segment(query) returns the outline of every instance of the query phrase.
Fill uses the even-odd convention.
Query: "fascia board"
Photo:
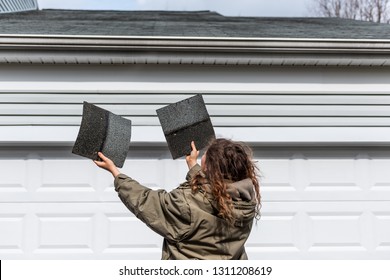
[[[123,64],[143,63],[176,64],[239,64],[270,65],[355,66],[390,66],[390,40],[361,40],[277,38],[224,38],[180,37],[135,37],[101,36],[9,35],[2,34],[0,38],[0,63],[29,63],[46,64],[55,63],[80,64],[85,63],[92,64],[96,63]]]

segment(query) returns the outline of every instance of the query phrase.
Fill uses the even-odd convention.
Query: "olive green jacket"
[[[217,216],[218,212],[216,204],[210,191],[201,191],[193,193],[188,182],[202,169],[197,165],[187,172],[186,181],[177,188],[169,192],[162,190],[152,190],[140,184],[131,178],[123,174],[119,174],[115,179],[115,188],[121,200],[132,213],[157,233],[164,237],[162,259],[247,259],[244,245],[250,233],[255,215],[256,205],[252,183],[250,179],[229,184],[228,190],[233,200],[235,220],[234,226],[228,226],[225,221]],[[208,184],[205,189],[211,190]]]

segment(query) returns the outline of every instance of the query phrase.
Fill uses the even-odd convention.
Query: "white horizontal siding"
[[[361,95],[390,95],[390,85],[384,81],[378,84],[374,83],[370,80],[365,81],[364,77],[356,76],[356,82],[361,80],[361,84],[355,84],[347,80],[344,81],[337,79],[334,84],[319,80],[317,83],[301,80],[296,83],[284,82],[277,80],[273,82],[266,82],[259,79],[244,81],[239,80],[234,83],[233,77],[228,77],[218,82],[211,82],[206,78],[202,83],[194,82],[180,82],[179,78],[177,83],[171,80],[163,81],[144,82],[140,81],[103,81],[112,77],[99,77],[103,80],[90,81],[90,77],[85,77],[80,73],[81,77],[58,77],[59,81],[56,82],[45,80],[45,77],[36,77],[43,79],[39,81],[26,81],[24,80],[11,82],[7,81],[2,82],[1,79],[7,78],[14,79],[21,74],[16,72],[13,76],[9,77],[0,76],[0,93],[63,93],[68,94],[113,93],[127,94],[131,93],[172,94],[195,93],[251,94],[256,95],[260,94],[291,95],[352,95],[356,96]],[[1,69],[0,63],[0,75],[6,74]],[[177,76],[177,73],[171,73],[172,77]],[[378,77],[382,80],[388,77]],[[390,71],[383,71],[389,75]],[[42,73],[42,75],[50,75],[47,73]],[[208,75],[214,75],[214,73],[208,73]],[[26,79],[34,78],[26,76]],[[340,72],[335,74],[343,75]],[[80,79],[85,79],[85,81],[80,81]],[[62,73],[66,75],[69,73]]]
[[[211,120],[214,127],[386,127],[390,126],[390,118],[380,117],[353,117],[349,118],[345,117],[305,117],[307,118],[286,116],[287,117],[244,117],[240,116],[236,117],[221,117],[211,116]],[[1,116],[2,126],[27,126],[31,125],[38,126],[79,126],[81,122],[81,117],[69,116],[22,116]],[[159,126],[160,124],[157,116],[149,117],[132,116],[127,118],[131,119],[134,126]]]
[[[214,126],[390,126],[390,95],[386,96],[358,96],[348,95],[332,96],[312,95],[308,97],[304,95],[246,95],[204,94],[204,99]],[[75,94],[52,94],[0,94],[0,125],[79,125],[81,121],[82,109],[82,101],[91,102],[114,113],[131,119],[134,125],[139,126],[160,125],[155,110],[174,102],[193,96],[189,94],[166,95],[162,94],[124,94],[120,95],[106,94],[95,95]]]
[[[390,105],[390,91],[389,94],[376,95],[374,94],[347,94],[343,93],[337,94],[316,93],[310,94],[286,94],[274,93],[270,94],[262,93],[252,94],[244,93],[240,94],[224,93],[209,93],[203,97],[208,104],[239,104],[272,105],[332,105]],[[173,94],[157,93],[135,93],[131,92],[118,94],[106,92],[105,94],[87,93],[74,93],[76,92],[62,93],[55,92],[49,93],[41,93],[37,92],[31,93],[0,93],[0,104],[79,104],[86,100],[97,105],[106,103],[110,100],[117,104],[160,104],[176,102],[182,98],[192,97],[192,93]]]
[[[156,109],[192,96],[197,93],[202,93],[213,124],[216,128],[238,128],[245,127],[249,129],[265,127],[330,127],[361,128],[390,126],[390,69],[384,68],[340,68],[280,67],[221,66],[135,65],[0,65],[0,127],[19,126],[62,127],[67,126],[80,127],[83,101],[87,101],[130,119],[135,127],[161,126],[156,114]]]
[[[338,105],[297,105],[293,104],[275,105],[257,105],[237,103],[238,104],[226,104],[210,105],[206,103],[207,109],[211,116],[220,117],[260,117],[264,116],[283,117],[287,116],[294,117],[308,117],[312,116],[337,117],[390,117],[390,105],[356,105],[352,106]],[[79,116],[82,112],[82,104],[0,104],[0,111],[5,116],[9,115],[13,116],[17,115],[22,116]],[[119,115],[126,116],[152,116],[156,115],[156,110],[164,106],[168,105],[168,103],[160,104],[101,104],[105,109],[114,112]]]

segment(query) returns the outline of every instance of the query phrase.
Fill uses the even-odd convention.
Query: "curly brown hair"
[[[256,198],[256,218],[260,217],[261,198],[260,191],[260,186],[257,177],[258,168],[252,158],[252,150],[246,144],[222,138],[219,138],[212,141],[209,145],[206,150],[204,166],[202,168],[206,176],[206,179],[201,175],[196,176],[191,183],[194,192],[198,191],[201,186],[206,182],[212,186],[211,189],[218,206],[218,216],[222,218],[231,224],[234,222],[232,199],[227,191],[227,181],[235,182],[250,178],[253,184]]]

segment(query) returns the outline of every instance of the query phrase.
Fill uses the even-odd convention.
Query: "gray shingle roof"
[[[390,39],[390,25],[334,18],[276,18],[254,17],[226,17],[214,12],[207,11],[185,12],[161,11],[101,11],[79,10],[39,10],[10,14],[0,14],[0,34],[26,34],[71,35],[128,36],[163,36],[196,37],[216,37],[269,38],[318,38],[341,39]]]

